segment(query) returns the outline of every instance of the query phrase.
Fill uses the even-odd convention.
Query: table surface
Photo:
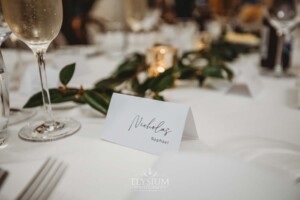
[[[300,113],[297,107],[297,99],[296,78],[277,78],[265,76],[259,76],[262,83],[261,91],[253,97],[244,93],[230,93],[227,89],[233,85],[222,81],[216,81],[204,88],[198,88],[194,82],[179,82],[175,88],[162,92],[167,101],[183,104],[187,104],[191,106],[200,140],[182,141],[179,152],[192,152],[200,155],[205,152],[213,152],[218,154],[229,155],[244,161],[251,162],[283,170],[287,176],[294,178],[300,176]],[[153,165],[157,161],[158,156],[153,155],[108,142],[101,139],[105,117],[92,110],[86,105],[81,106],[69,104],[54,105],[54,114],[58,116],[71,117],[79,120],[82,126],[77,133],[71,136],[54,142],[38,143],[27,142],[18,138],[18,131],[26,122],[11,126],[8,131],[9,135],[8,146],[0,151],[0,166],[10,172],[9,176],[0,193],[0,199],[14,199],[41,165],[47,157],[52,156],[65,161],[68,165],[67,171],[49,199],[125,199],[129,197],[132,191],[131,184],[131,178],[142,173]],[[85,72],[76,74],[70,84],[77,87],[81,85],[88,87],[101,78],[108,76],[121,60],[121,58],[99,56],[85,59],[86,64],[78,66],[77,71]],[[243,74],[249,68],[257,69],[258,54],[242,55],[232,66],[239,74]],[[29,96],[20,91],[11,91],[11,105],[20,107]],[[4,50],[4,58],[8,60],[10,52]]]

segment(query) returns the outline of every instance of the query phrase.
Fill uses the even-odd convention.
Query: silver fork
[[[47,199],[61,178],[65,171],[67,167],[67,165],[62,162],[57,161],[57,159],[52,158],[48,158],[46,161],[23,190],[19,195],[16,200],[37,200],[41,199],[43,200]]]

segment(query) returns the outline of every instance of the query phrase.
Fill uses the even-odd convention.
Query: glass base
[[[73,134],[80,129],[81,126],[80,123],[72,119],[58,119],[58,120],[46,122],[39,121],[27,125],[20,130],[19,135],[20,138],[28,141],[39,142],[43,142],[56,140],[69,136]]]

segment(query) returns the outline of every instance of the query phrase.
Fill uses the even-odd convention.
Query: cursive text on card
[[[170,128],[166,127],[165,122],[166,121],[159,121],[155,119],[157,118],[152,118],[149,122],[145,122],[143,118],[139,115],[136,115],[133,119],[128,129],[128,131],[129,131],[134,128],[136,129],[138,128],[142,128],[144,129],[153,131],[155,133],[163,133],[164,137],[165,136],[171,132],[172,132]]]

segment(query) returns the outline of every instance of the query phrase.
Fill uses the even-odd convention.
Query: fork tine
[[[44,199],[42,200],[48,199],[48,198],[55,187],[58,183],[59,181],[62,177],[67,168],[67,165],[66,165],[61,162],[58,166],[54,172],[53,176],[51,178],[48,182],[47,186],[42,190],[41,190],[42,192],[38,197],[37,199]]]
[[[31,180],[23,190],[17,198],[17,200],[27,200],[31,198],[31,197],[47,175],[50,171],[53,165],[55,164],[56,160],[51,158],[48,158],[45,163],[44,163],[40,169]]]
[[[39,198],[42,194],[45,189],[47,189],[49,182],[51,182],[52,179],[62,163],[61,163],[56,160],[54,160],[54,162],[50,169],[49,170],[47,174],[40,183],[35,189],[32,195],[30,196],[29,200],[33,200],[42,199],[40,198]]]

